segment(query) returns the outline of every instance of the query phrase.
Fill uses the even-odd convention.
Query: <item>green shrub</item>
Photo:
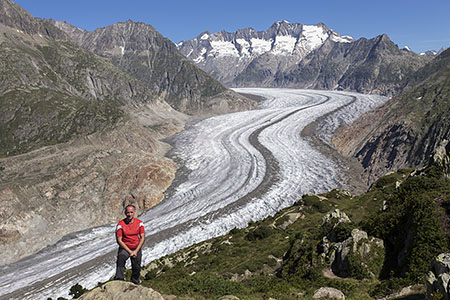
[[[356,226],[354,223],[350,222],[351,223],[340,223],[333,229],[334,233],[335,242],[341,242],[345,240],[349,237],[351,236],[351,234],[352,230],[356,228]]]
[[[69,295],[70,295],[75,299],[76,299],[82,296],[82,295],[88,290],[84,288],[78,283],[76,284],[70,288]]]
[[[255,229],[250,231],[246,236],[245,238],[249,241],[261,240],[268,237],[274,233],[274,229],[266,225],[263,225],[259,226]]]
[[[408,285],[408,283],[406,279],[400,278],[390,278],[392,279],[383,280],[378,283],[374,288],[369,291],[369,294],[371,297],[378,298],[392,294],[401,290],[404,286]]]
[[[155,269],[152,270],[146,273],[145,278],[144,276],[144,280],[151,280],[155,278],[156,278],[157,274],[157,270]]]
[[[196,274],[192,276],[188,276],[167,284],[170,288],[170,292],[179,295],[192,295],[199,294],[209,298],[213,296],[218,297],[231,294],[236,295],[249,293],[245,286],[241,283],[228,280],[213,274],[202,273],[200,274]]]
[[[322,200],[318,197],[315,195],[311,195],[307,194],[302,196],[302,200],[305,206],[309,207],[315,211],[317,211],[321,213],[324,213],[328,211],[330,207],[329,206],[326,202]]]
[[[284,216],[276,220],[278,221],[275,222],[275,226],[277,226],[278,227],[282,225],[290,219],[288,215],[284,215]]]
[[[407,179],[391,196],[387,201],[388,209],[384,211],[374,213],[363,222],[363,227],[369,234],[383,239],[386,249],[386,255],[382,273],[382,278],[400,277],[408,279],[410,283],[421,282],[428,270],[432,257],[447,250],[448,238],[442,229],[439,217],[440,213],[435,199],[436,195],[450,192],[450,184],[449,180],[443,180],[438,177],[415,176]]]

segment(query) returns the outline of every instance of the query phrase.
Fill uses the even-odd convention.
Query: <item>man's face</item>
[[[135,210],[132,206],[128,206],[130,207],[127,207],[125,212],[126,218],[129,221],[133,220],[135,212]]]

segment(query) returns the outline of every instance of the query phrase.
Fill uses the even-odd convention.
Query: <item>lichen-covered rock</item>
[[[226,295],[221,297],[217,300],[241,300],[237,297],[232,295]]]
[[[345,300],[345,295],[339,290],[334,288],[328,287],[321,287],[321,288],[315,291],[313,297],[313,299],[340,299]]]
[[[322,226],[326,225],[327,224],[331,224],[333,227],[341,223],[347,223],[351,222],[350,218],[343,212],[342,213],[339,209],[335,209],[335,210],[328,212],[322,219]]]
[[[450,253],[445,253],[438,255],[432,263],[430,270],[428,274],[426,282],[427,290],[427,299],[432,299],[432,296],[438,294],[442,295],[443,299],[448,300],[450,299]]]
[[[111,281],[101,286],[96,288],[79,298],[83,300],[119,300],[123,299],[132,300],[164,300],[164,298],[157,292],[150,288],[139,286],[129,282],[119,281]]]
[[[446,175],[450,177],[450,145],[449,140],[445,139],[441,141],[439,145],[435,150],[432,157],[433,161],[437,164],[442,167]]]
[[[369,238],[366,232],[358,229],[353,229],[350,236],[342,242],[330,242],[325,236],[322,243],[322,256],[329,264],[334,274],[341,277],[354,277],[359,279],[366,278],[377,278],[381,270],[384,257],[384,244],[382,240],[374,237]]]

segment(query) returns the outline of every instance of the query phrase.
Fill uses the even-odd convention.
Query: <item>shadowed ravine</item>
[[[345,169],[315,149],[300,133],[309,124],[320,119],[320,126],[316,126],[323,140],[344,122],[350,123],[358,116],[369,109],[384,102],[385,98],[377,96],[358,95],[354,93],[301,90],[266,89],[238,89],[238,91],[267,97],[256,110],[214,117],[195,123],[174,137],[174,154],[184,162],[188,174],[182,174],[184,180],[176,180],[169,197],[140,217],[145,223],[147,237],[143,257],[144,263],[206,239],[223,234],[235,227],[244,227],[249,221],[263,218],[291,204],[305,193],[316,193],[343,186],[340,173]],[[113,275],[116,247],[114,237],[114,224],[67,235],[60,242],[16,263],[0,268],[0,299],[45,299],[49,297],[67,296],[69,288],[76,283],[91,288],[101,281],[107,280]]]

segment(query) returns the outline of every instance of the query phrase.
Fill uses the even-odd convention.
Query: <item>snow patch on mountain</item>
[[[235,46],[232,42],[228,41],[213,40],[211,43],[212,48],[210,52],[209,51],[208,56],[218,57],[225,56],[232,56],[239,57],[239,55],[238,51]]]
[[[314,26],[304,25],[303,28],[302,38],[301,41],[307,50],[311,51],[317,48],[324,43],[324,42],[329,36],[322,27],[318,26]]]
[[[272,49],[272,53],[276,55],[288,55],[293,53],[297,40],[295,37],[289,36],[277,36],[273,47]]]
[[[254,38],[250,40],[250,42],[252,49],[252,53],[256,55],[260,55],[269,51],[270,51],[272,43],[273,43],[273,39],[266,40]]]

